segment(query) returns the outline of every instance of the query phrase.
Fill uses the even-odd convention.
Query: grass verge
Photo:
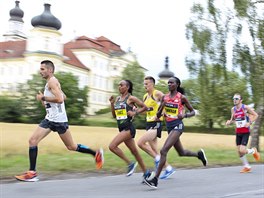
[[[102,173],[113,174],[120,173],[125,174],[127,165],[115,155],[108,150],[108,146],[111,141],[118,132],[116,128],[93,127],[81,126],[71,126],[70,128],[75,142],[84,144],[94,149],[103,148],[105,152],[105,163],[103,169],[98,171],[95,168],[94,160],[92,156],[74,152],[67,151],[56,133],[49,134],[39,145],[39,151],[37,169],[40,174],[53,175],[68,173],[81,173],[85,174],[90,173]],[[0,154],[0,175],[2,179],[10,179],[15,175],[23,172],[27,170],[29,166],[28,157],[28,138],[37,125],[0,123],[0,133],[1,137]],[[222,166],[241,165],[240,159],[238,157],[236,152],[235,139],[235,135],[220,135],[193,133],[184,132],[181,138],[182,143],[185,148],[194,151],[198,151],[201,147],[205,150],[209,162],[208,167]],[[168,152],[168,161],[174,168],[203,168],[202,164],[197,158],[185,157],[179,157],[173,148]],[[139,151],[148,169],[154,169],[153,159],[141,150]],[[130,160],[135,160],[123,143],[120,146]],[[167,136],[167,132],[163,132],[162,137],[159,141],[159,148],[161,148]],[[145,131],[143,130],[137,130],[136,141],[140,138]],[[264,137],[260,138],[260,148],[264,148]],[[249,155],[248,159],[251,163],[255,163],[253,157]],[[137,173],[142,171],[137,166]],[[261,156],[263,160],[264,154],[262,150]]]

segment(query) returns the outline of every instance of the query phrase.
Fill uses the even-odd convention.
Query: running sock
[[[86,146],[81,144],[77,144],[77,148],[76,151],[78,152],[91,154],[91,155],[95,156],[96,152],[92,150]]]
[[[166,168],[167,171],[171,171],[172,170],[172,166],[170,165],[169,164]]]
[[[160,161],[160,155],[157,155],[155,158],[156,163],[157,162]]]
[[[254,154],[255,152],[255,150],[251,148],[252,149],[247,149],[247,154]]]
[[[34,147],[29,147],[29,154],[30,166],[29,170],[34,171],[36,170],[36,163],[38,151],[38,147],[36,146],[32,146]]]
[[[245,168],[246,167],[250,167],[248,161],[246,157],[246,155],[245,155],[241,157],[240,158]]]

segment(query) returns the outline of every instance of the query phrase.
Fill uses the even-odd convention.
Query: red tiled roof
[[[11,58],[18,58],[23,57],[23,55],[25,51],[26,45],[26,41],[24,40],[22,41],[10,41],[0,42],[0,59]]]
[[[102,36],[99,37],[95,39],[89,38],[85,36],[81,36],[76,39],[76,40],[68,42],[69,43],[64,44],[64,49],[63,53],[67,58],[64,62],[71,65],[84,69],[89,70],[85,65],[81,63],[79,59],[76,57],[72,51],[74,49],[94,49],[100,51],[109,55],[116,54],[121,54],[125,53],[120,47],[120,46],[116,44],[107,38]],[[14,58],[23,57],[23,55],[26,49],[26,40],[22,40],[24,41],[10,41],[0,42],[0,59],[9,58]]]
[[[73,41],[69,42],[65,44],[65,47],[71,49],[94,49],[98,50],[102,52],[110,55],[113,52],[125,52],[120,48],[121,47],[108,39],[102,36],[95,39],[92,39],[85,36],[81,36],[79,37]]]
[[[96,40],[103,45],[110,51],[110,50],[119,52],[124,50],[121,50],[120,46],[116,44],[107,38],[103,36],[101,36],[96,39]]]
[[[89,70],[86,66],[79,61],[79,60],[70,49],[64,47],[64,56],[68,57],[66,58],[68,59],[64,60],[65,63],[78,67],[84,69]]]

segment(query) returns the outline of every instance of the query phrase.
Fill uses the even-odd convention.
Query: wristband
[[[187,112],[184,117],[187,118],[189,118],[187,116]]]
[[[45,101],[45,96],[42,96],[41,99],[43,101]]]

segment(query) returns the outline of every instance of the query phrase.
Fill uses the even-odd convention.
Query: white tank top
[[[45,118],[49,120],[49,121],[58,122],[68,122],[67,114],[66,113],[65,106],[64,102],[60,104],[61,103],[56,103],[44,101],[45,106],[46,110],[46,114]],[[54,96],[51,91],[50,91],[48,87],[48,82],[45,86],[44,95],[46,97],[54,97]],[[63,98],[63,93],[61,93],[62,95]]]

